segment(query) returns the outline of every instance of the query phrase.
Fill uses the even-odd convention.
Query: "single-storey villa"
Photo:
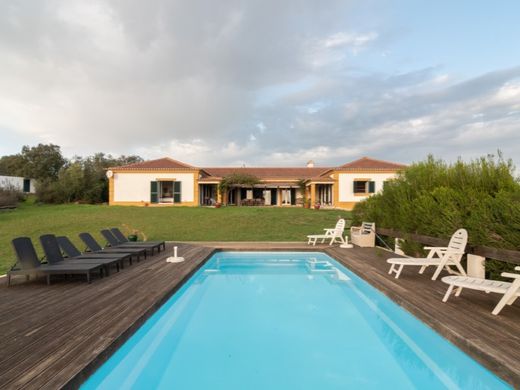
[[[271,167],[257,168],[240,167],[200,168],[169,158],[164,158],[110,168],[106,172],[109,179],[109,205],[157,206],[199,206],[221,203],[232,205],[290,206],[303,205],[306,198],[312,207],[316,206],[340,208],[350,210],[358,202],[383,189],[384,183],[396,176],[398,172],[404,169],[406,165],[364,157],[338,167],[316,167],[311,160],[306,167]],[[235,173],[240,173],[255,176],[259,182],[253,186],[241,185],[232,186],[224,191],[220,191],[219,185],[224,178]]]

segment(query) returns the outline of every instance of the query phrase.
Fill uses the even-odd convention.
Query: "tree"
[[[36,193],[38,201],[48,203],[82,202],[91,203],[99,203],[108,201],[108,181],[105,175],[107,168],[144,161],[141,157],[135,155],[115,157],[109,154],[99,153],[86,157],[76,156],[69,160],[63,157],[59,146],[52,144],[39,144],[33,147],[24,146],[19,154],[0,157],[0,174],[6,175],[30,177],[37,180]]]
[[[219,191],[222,193],[229,191],[230,188],[240,186],[248,187],[252,188],[261,181],[256,176],[249,174],[243,173],[239,173],[235,172],[222,178],[222,180],[219,185]]]
[[[53,180],[57,179],[60,171],[66,163],[66,159],[62,156],[60,148],[58,145],[50,144],[39,144],[35,147],[23,146],[20,156],[21,158],[22,166],[18,173],[22,176],[33,178],[37,180],[42,180],[49,179]]]
[[[0,157],[0,175],[13,176],[23,176],[23,170],[24,162],[22,157],[19,153],[15,155],[9,155]]]

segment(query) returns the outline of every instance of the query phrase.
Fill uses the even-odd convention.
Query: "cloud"
[[[0,6],[0,137],[9,140],[9,150],[3,145],[0,153],[15,153],[24,143],[53,142],[62,145],[66,154],[87,154],[99,151],[121,154],[137,153],[149,159],[165,155],[197,165],[303,165],[312,158],[319,165],[337,165],[365,154],[405,162],[422,158],[430,151],[447,158],[479,156],[500,148],[509,156],[519,155],[520,67],[510,67],[463,79],[441,63],[424,66],[373,66],[373,59],[386,65],[395,52],[386,23],[361,23],[355,13],[358,2],[333,0],[324,7],[322,2],[301,0],[246,2],[228,0],[216,3],[170,1],[52,0],[37,2],[5,1]]]
[[[323,42],[323,46],[327,48],[333,48],[346,47],[358,48],[364,46],[378,38],[378,34],[375,32],[371,32],[363,34],[359,34],[343,32],[338,32],[326,38]]]

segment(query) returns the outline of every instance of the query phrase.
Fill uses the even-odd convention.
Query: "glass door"
[[[281,195],[282,205],[291,205],[291,189],[282,189],[281,191]]]
[[[271,205],[271,190],[264,190],[263,192],[264,204],[267,205]]]
[[[159,203],[173,203],[174,201],[174,182],[172,181],[160,181],[159,190]]]

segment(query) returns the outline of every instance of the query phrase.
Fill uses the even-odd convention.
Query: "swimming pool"
[[[347,388],[426,389],[496,389],[509,388],[507,384],[353,273],[325,254],[314,252],[218,252],[175,294],[103,365],[82,385],[83,389],[152,389],[343,389]]]

